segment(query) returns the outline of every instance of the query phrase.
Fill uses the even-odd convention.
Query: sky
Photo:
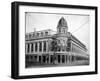
[[[89,19],[89,15],[85,15],[73,14],[62,14],[46,13],[38,13],[34,12],[36,13],[31,12],[27,12],[26,14],[25,12],[26,22],[25,20],[26,24],[26,33],[33,32],[34,32],[34,28],[37,32],[38,31],[49,29],[52,29],[53,31],[57,31],[57,28],[58,22],[62,16],[63,17],[64,17],[67,22],[68,28],[68,32],[70,32],[84,44],[85,44],[88,49],[88,53],[89,51],[89,39],[90,41],[89,36],[89,28],[90,28],[89,24],[90,20]]]

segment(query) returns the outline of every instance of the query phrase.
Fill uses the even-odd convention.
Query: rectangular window
[[[34,47],[32,42],[31,47],[31,52],[35,51],[34,50]]]
[[[30,48],[30,44],[27,44],[27,53],[29,53]]]
[[[35,52],[37,52],[37,43],[35,43]]]
[[[39,51],[42,51],[42,42],[40,42],[39,45]]]
[[[65,57],[66,56],[62,55],[62,60],[63,64],[65,61]]]
[[[60,55],[58,55],[58,63],[60,63]]]
[[[46,50],[46,42],[44,42],[44,53]]]

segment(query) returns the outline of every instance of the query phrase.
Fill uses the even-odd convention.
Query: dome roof
[[[65,17],[63,17],[59,20],[57,28],[58,27],[67,27],[67,21],[63,18]]]

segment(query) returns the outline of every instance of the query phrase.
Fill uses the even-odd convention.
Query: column
[[[70,55],[70,62],[72,62],[72,55]]]
[[[47,47],[46,49],[46,44],[47,44],[45,40],[44,45],[45,51],[46,53]]]
[[[48,41],[46,41],[46,52],[48,52]]]
[[[64,63],[66,63],[66,56],[64,54]]]
[[[57,65],[58,63],[58,54],[57,56]]]
[[[71,42],[71,47],[70,45],[71,51],[69,52],[73,52],[73,46]]]
[[[62,55],[60,55],[60,62],[62,65]]]
[[[57,56],[56,54],[55,56],[55,64],[57,64],[58,63]]]
[[[39,52],[39,44],[41,43],[37,42],[37,52]]]
[[[49,54],[51,50],[51,42],[49,38],[48,40],[48,50]]]
[[[49,54],[49,59],[48,63],[50,64],[50,56]]]
[[[68,61],[68,55],[66,55],[66,64]]]
[[[68,52],[67,58],[67,62],[69,62],[69,54]]]
[[[46,57],[46,63],[48,63],[48,54]]]
[[[34,51],[32,52],[35,52],[35,43],[33,43],[33,47]]]
[[[27,50],[28,46],[26,42],[25,47],[25,53],[27,53]]]
[[[29,53],[31,53],[31,42],[29,45]]]
[[[44,50],[44,42],[42,42],[42,53]]]

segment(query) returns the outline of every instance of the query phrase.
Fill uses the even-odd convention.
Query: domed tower
[[[66,34],[68,30],[67,22],[64,18],[63,16],[59,21],[58,24],[57,29],[57,33],[60,34]]]

